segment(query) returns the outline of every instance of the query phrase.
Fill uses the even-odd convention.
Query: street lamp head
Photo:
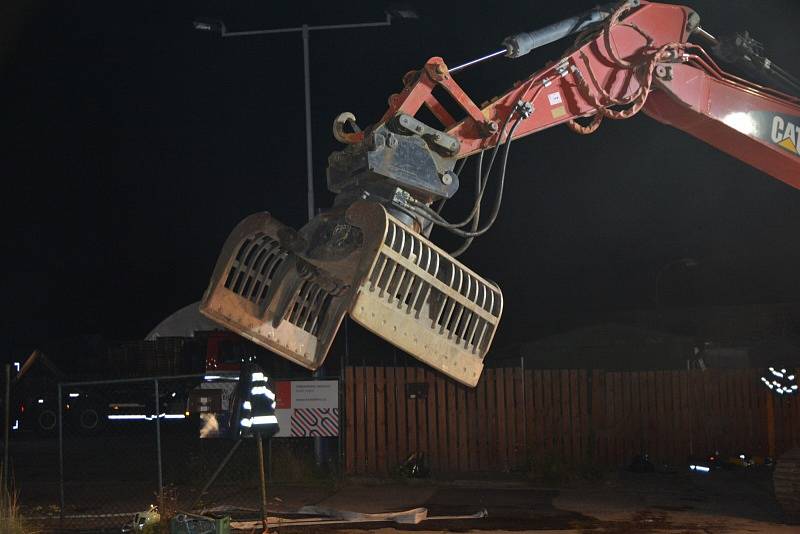
[[[419,18],[418,14],[414,9],[407,5],[401,4],[395,4],[385,10],[387,17],[391,20],[413,20]]]
[[[197,18],[192,22],[194,30],[223,35],[226,33],[226,28],[224,22],[218,19],[202,18]]]

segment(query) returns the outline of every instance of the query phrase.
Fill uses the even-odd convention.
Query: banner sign
[[[339,435],[339,399],[338,380],[320,380],[318,381],[280,381],[276,383],[277,404],[275,413],[278,419],[280,430],[274,437],[335,437]]]

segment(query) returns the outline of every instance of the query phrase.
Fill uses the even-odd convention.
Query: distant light
[[[173,392],[171,395],[172,398],[176,397],[176,392]]]
[[[20,362],[14,362],[14,364],[13,364],[17,372],[19,372],[21,367]]]
[[[41,399],[41,398],[37,400],[38,405],[39,404],[43,404],[44,403],[44,399]]]
[[[710,468],[705,466],[699,465],[690,465],[689,467],[691,471],[696,471],[706,473],[710,472]]]
[[[207,381],[222,380],[226,380],[239,381],[239,375],[215,375],[205,375],[203,379]]]
[[[157,418],[162,419],[184,419],[188,415],[188,411],[186,414],[165,414],[163,413],[158,415],[134,414],[113,414],[106,416],[110,420],[140,420],[151,421]]]
[[[795,393],[798,391],[798,387],[795,374],[789,374],[789,371],[785,367],[778,370],[774,367],[769,367],[765,375],[761,377],[761,381],[771,390],[780,395],[788,394],[790,395]]]
[[[740,459],[744,460],[746,458],[744,454],[740,454],[739,457]]]
[[[76,398],[80,397],[80,394],[78,393],[69,393],[69,397],[72,398]]]
[[[113,414],[106,417],[110,420],[147,420],[149,416],[142,414]]]
[[[17,430],[20,428],[20,424],[18,419],[16,420],[15,421],[13,427],[12,425],[12,430]]]

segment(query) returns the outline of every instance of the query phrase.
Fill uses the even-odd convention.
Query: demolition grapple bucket
[[[226,241],[201,304],[201,313],[243,336],[308,369],[316,370],[323,362],[345,313],[364,327],[418,359],[465,384],[475,386],[502,313],[502,294],[498,287],[486,281],[388,213],[380,203],[359,201],[316,217],[298,232],[280,223],[264,212],[253,215],[240,222]]]

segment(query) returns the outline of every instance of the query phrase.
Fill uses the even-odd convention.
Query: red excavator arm
[[[334,136],[348,146],[329,157],[328,188],[337,195],[334,207],[295,232],[262,212],[245,219],[228,238],[200,307],[204,314],[240,334],[311,370],[321,365],[344,315],[429,365],[466,384],[475,386],[502,314],[503,296],[499,288],[454,259],[474,238],[487,232],[498,214],[511,141],[562,123],[581,135],[595,131],[604,119],[626,119],[640,112],[685,131],[787,183],[800,189],[800,102],[794,98],[723,72],[700,46],[688,42],[691,35],[711,36],[699,27],[699,16],[687,7],[629,0],[613,6],[600,8],[535,31],[506,38],[503,49],[481,59],[502,55],[518,57],[537,47],[569,35],[577,35],[575,43],[558,61],[517,83],[504,94],[479,107],[451,76],[476,61],[451,69],[437,56],[405,76],[403,92],[389,97],[389,108],[379,121],[360,132],[351,113],[341,114],[334,123]],[[462,165],[469,155],[477,155],[477,194],[471,213],[464,221],[450,223],[432,205],[457,193]],[[486,222],[481,226],[481,204],[495,159],[503,149],[496,197]],[[467,239],[461,249],[449,254],[426,239],[434,225]],[[741,55],[755,71],[774,71],[794,84],[790,75],[777,70],[751,46]],[[433,126],[414,117],[425,105],[440,124]],[[456,107],[448,106],[436,95],[437,88],[449,94]]]
[[[389,108],[377,125],[386,123],[401,114],[414,116],[424,104],[441,123],[442,130],[460,143],[458,158],[491,148],[502,142],[499,126],[508,122],[520,105],[530,105],[529,116],[521,119],[512,139],[522,137],[565,122],[578,133],[592,133],[603,118],[624,119],[643,111],[652,118],[680,129],[796,188],[800,188],[800,100],[727,73],[720,68],[700,46],[688,42],[689,36],[698,28],[696,15],[687,7],[642,2],[622,2],[600,28],[583,37],[559,60],[522,81],[484,107],[476,105],[454,79],[441,57],[431,58],[421,70],[406,74],[404,91],[389,98]],[[452,97],[466,117],[457,122],[432,91],[440,86]],[[589,126],[581,126],[574,120],[581,117],[594,117]],[[364,133],[343,140],[350,142],[363,141]]]

